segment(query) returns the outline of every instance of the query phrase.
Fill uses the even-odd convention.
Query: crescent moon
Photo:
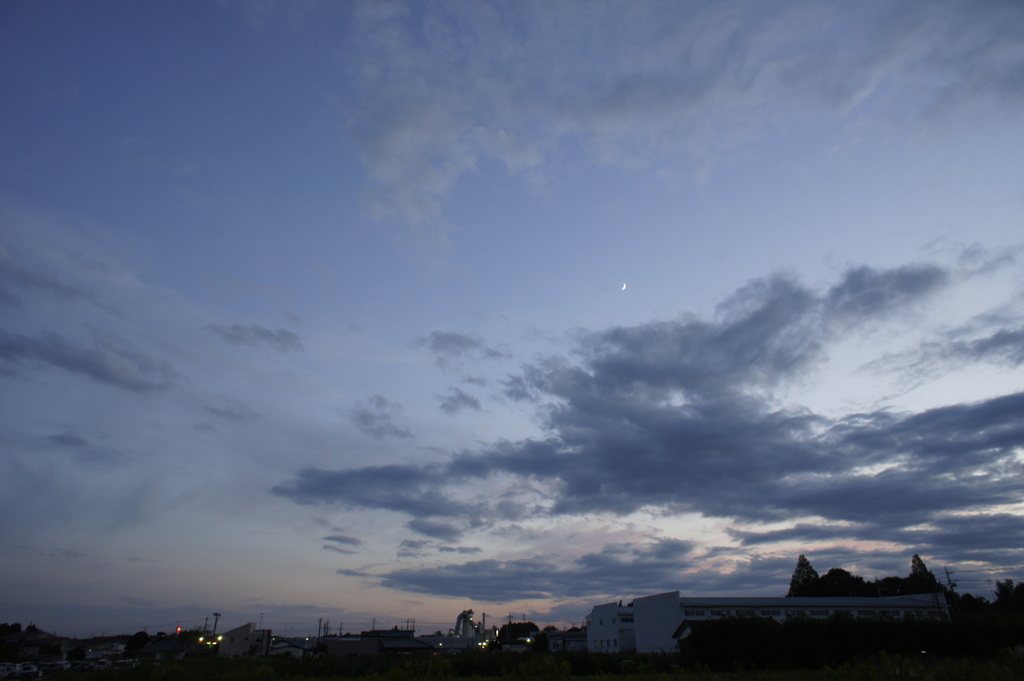
[[[623,282],[621,290],[624,291],[627,289],[627,284]]]

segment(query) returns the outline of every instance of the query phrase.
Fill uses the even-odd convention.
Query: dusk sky
[[[1024,579],[1024,9],[1020,1],[713,2],[253,1],[37,2],[0,3],[0,617],[73,636],[192,627],[220,611],[222,628],[260,620],[277,633],[314,633],[321,616],[348,631],[415,623],[419,633],[449,630],[461,610],[559,625],[580,621],[595,604],[678,589],[685,595],[784,595],[799,553],[821,573],[838,566],[867,578],[907,575],[915,552],[945,582],[944,566],[956,571],[961,589],[991,598],[994,579]]]

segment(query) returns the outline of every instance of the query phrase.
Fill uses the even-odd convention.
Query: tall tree
[[[800,554],[794,571],[791,580],[787,597],[809,596],[813,596],[817,595],[820,579],[818,574],[804,554]]]
[[[1005,580],[997,581],[995,589],[995,601],[993,605],[997,611],[1006,614],[1019,614],[1024,613],[1024,582],[1018,582],[1014,583],[1010,578]]]
[[[914,554],[912,558],[911,567],[911,571],[908,577],[904,580],[903,593],[908,594],[914,594],[933,593],[942,591],[942,587],[933,573],[927,567],[918,554]]]

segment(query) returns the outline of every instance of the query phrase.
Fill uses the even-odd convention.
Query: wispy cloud
[[[365,542],[358,538],[346,535],[332,535],[321,538],[322,540],[329,543],[324,545],[322,549],[346,555],[353,555],[357,553],[352,547],[357,547],[362,546]]]
[[[401,405],[392,402],[380,395],[374,395],[364,399],[354,408],[349,413],[351,420],[358,430],[374,438],[381,439],[390,437],[399,438],[411,438],[414,434],[408,429],[397,425],[394,420],[398,417],[402,410]]]
[[[450,387],[447,394],[438,396],[440,410],[448,414],[453,415],[467,409],[474,411],[482,411],[481,401],[457,387]]]
[[[83,292],[76,288],[62,282],[57,278],[48,274],[27,269],[14,260],[7,252],[0,248],[0,304],[18,307],[22,307],[22,298],[16,293],[17,289],[39,291],[59,299],[68,300],[85,296]]]
[[[93,343],[87,345],[77,344],[56,333],[48,333],[37,337],[0,331],[0,363],[6,364],[9,372],[13,373],[19,368],[36,363],[46,364],[73,373],[84,375],[103,383],[135,392],[144,393],[170,388],[178,375],[170,363],[146,354],[125,340],[94,333]]]
[[[452,368],[462,368],[465,361],[470,360],[488,360],[501,359],[507,357],[507,353],[495,347],[490,346],[484,339],[478,336],[446,331],[435,331],[428,335],[414,340],[414,346],[428,349],[434,358],[434,363],[439,367],[446,370]]]
[[[293,332],[283,329],[272,330],[257,324],[241,325],[235,325],[226,326],[220,325],[211,325],[206,328],[231,345],[243,345],[259,349],[270,349],[282,353],[291,351],[302,352],[303,348],[300,337]]]
[[[354,8],[352,79],[361,96],[352,123],[372,183],[367,199],[376,216],[443,225],[442,205],[461,178],[492,158],[526,183],[544,184],[550,157],[572,140],[598,162],[629,168],[654,168],[692,177],[767,130],[799,124],[812,111],[827,111],[837,122],[854,121],[871,102],[873,114],[897,125],[939,119],[963,110],[1023,99],[1021,37],[1010,28],[1024,19],[1021,8],[1011,3],[989,4],[981,12],[976,3],[950,1],[938,12],[933,4],[830,6],[801,1],[771,8],[753,2],[724,5],[618,5],[566,2],[557,6],[520,4],[513,13],[487,3],[423,9],[404,4],[360,4]],[[914,83],[912,92],[890,86],[898,81]]]

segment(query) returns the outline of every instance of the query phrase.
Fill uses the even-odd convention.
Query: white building
[[[634,612],[633,603],[624,606],[620,600],[618,603],[611,603],[595,606],[589,615],[586,629],[588,650],[595,652],[613,653],[623,651],[630,651],[635,649],[634,622]]]
[[[218,655],[226,657],[258,657],[270,655],[271,631],[267,629],[257,629],[256,623],[250,622],[244,625],[230,630],[221,635],[218,647]]]
[[[792,617],[825,618],[842,612],[860,618],[917,619],[946,619],[949,615],[949,607],[942,593],[880,598],[846,597],[681,597],[678,591],[635,598],[630,604],[612,603],[595,606],[588,619],[587,635],[588,649],[592,652],[634,651],[644,653],[668,653],[677,650],[677,634],[682,631],[685,636],[685,623],[729,617],[763,617],[781,621]]]

